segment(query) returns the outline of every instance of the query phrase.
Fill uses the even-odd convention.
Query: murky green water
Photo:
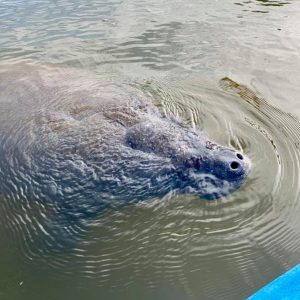
[[[125,208],[99,216],[82,241],[75,249],[58,254],[43,252],[28,245],[28,232],[20,225],[26,216],[21,216],[17,212],[8,212],[2,204],[0,212],[13,216],[7,227],[7,216],[0,219],[0,299],[196,299],[243,299],[263,285],[300,261],[299,149],[300,85],[300,5],[299,1],[216,1],[137,1],[133,0],[107,1],[90,0],[86,1],[19,1],[13,0],[0,2],[0,64],[29,63],[38,65],[69,66],[91,71],[111,80],[134,85],[163,107],[167,113],[178,115],[188,120],[192,126],[200,126],[219,143],[239,149],[252,159],[252,171],[245,185],[239,190],[225,199],[207,203],[190,196],[162,199]]]

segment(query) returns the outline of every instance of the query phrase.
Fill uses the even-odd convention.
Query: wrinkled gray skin
[[[243,183],[249,171],[249,165],[247,159],[237,152],[218,145],[209,140],[202,131],[186,127],[179,121],[164,117],[155,106],[137,91],[104,81],[91,74],[74,70],[44,68],[31,66],[2,66],[0,74],[0,156],[0,175],[1,201],[7,202],[0,207],[23,212],[35,210],[48,216],[44,219],[39,219],[44,231],[55,240],[62,236],[64,241],[74,239],[73,232],[88,220],[103,209],[163,196],[170,192],[176,193],[193,193],[204,199],[214,199],[231,193]]]

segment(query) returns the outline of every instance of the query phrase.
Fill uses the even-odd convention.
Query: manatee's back
[[[18,227],[32,235],[44,232],[44,237],[50,236],[57,241],[58,236],[62,241],[86,218],[113,204],[116,187],[120,184],[114,174],[123,170],[124,160],[132,155],[121,141],[127,127],[137,123],[146,106],[145,100],[121,86],[107,82],[94,75],[82,71],[18,65],[19,66],[0,66],[0,197],[1,223],[5,226]]]
[[[95,177],[99,183],[99,173],[103,179],[106,174],[111,174],[116,171],[116,162],[122,164],[122,160],[128,151],[122,140],[127,128],[147,117],[148,111],[154,108],[136,91],[132,91],[120,85],[107,82],[92,74],[71,69],[60,69],[41,67],[16,65],[16,66],[1,67],[0,76],[0,119],[1,123],[0,136],[2,158],[2,168],[6,167],[10,171],[13,180],[20,176],[19,172],[25,172],[32,182],[28,186],[48,187],[53,193],[59,182],[64,187],[70,188],[73,182],[81,185],[86,184],[85,193]],[[64,198],[59,201],[66,201],[66,192],[57,191],[58,195],[64,193]],[[72,194],[73,198],[76,189],[72,186]],[[46,191],[43,198],[48,197],[49,191]],[[5,165],[13,161],[14,165]],[[44,182],[50,178],[53,182]],[[41,191],[34,194],[40,195]]]
[[[123,142],[127,128],[147,118],[157,110],[137,92],[100,79],[94,75],[80,71],[17,65],[0,68],[0,153],[1,157],[0,166],[0,208],[7,219],[1,222],[10,224],[19,216],[27,216],[19,225],[36,232],[43,232],[53,240],[67,240],[67,236],[88,219],[107,207],[111,207],[121,200],[132,202],[142,197],[147,197],[148,187],[152,185],[153,176],[162,172],[162,163],[168,168],[168,162],[154,155],[132,150]],[[49,232],[56,232],[55,237]]]

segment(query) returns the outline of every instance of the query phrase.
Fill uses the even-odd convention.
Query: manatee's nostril
[[[239,165],[239,163],[235,161],[233,161],[230,166],[231,166],[231,168],[235,170],[236,169],[238,169]]]
[[[237,158],[240,158],[238,159],[243,160],[243,158],[242,154],[238,153],[236,154]]]

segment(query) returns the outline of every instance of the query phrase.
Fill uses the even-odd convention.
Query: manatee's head
[[[186,192],[195,194],[202,198],[210,200],[219,198],[228,195],[240,187],[246,179],[250,169],[250,162],[248,158],[240,152],[216,144],[210,141],[202,131],[185,127],[180,124],[168,119],[160,120],[140,123],[128,129],[126,136],[126,144],[135,149],[141,151],[154,153],[159,156],[170,159],[173,166],[173,170],[170,175],[174,182],[173,188],[181,192]]]
[[[225,196],[233,192],[243,184],[247,177],[250,171],[250,160],[245,155],[240,152],[214,144],[208,141],[204,144],[201,142],[198,149],[192,149],[192,153],[189,151],[182,157],[178,167],[179,171],[179,176],[184,183],[185,181],[186,188],[201,198],[212,200]]]

